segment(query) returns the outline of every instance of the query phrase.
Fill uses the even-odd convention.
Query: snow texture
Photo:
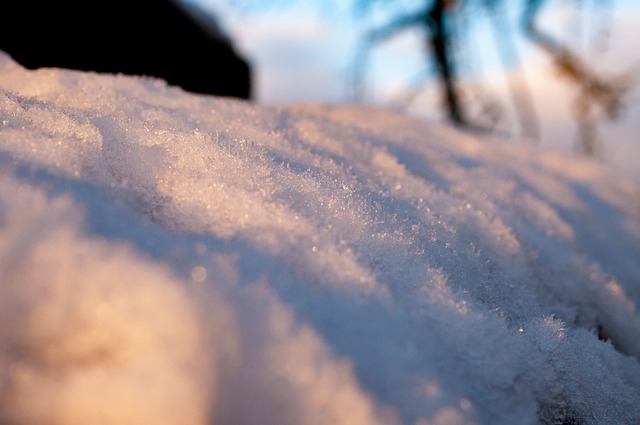
[[[549,424],[640,424],[640,190],[602,165],[544,148],[459,132],[446,126],[371,108],[317,104],[276,106],[190,94],[155,79],[51,69],[28,71],[0,52],[0,424],[306,425]]]

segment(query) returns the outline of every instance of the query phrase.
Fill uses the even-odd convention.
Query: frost
[[[0,423],[309,424],[442,424],[639,423],[640,386],[640,191],[600,164],[494,138],[477,138],[448,127],[378,109],[322,105],[274,106],[189,94],[151,79],[51,70],[27,71],[0,54],[0,379]]]

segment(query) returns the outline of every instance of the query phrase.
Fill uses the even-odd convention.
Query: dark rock
[[[229,39],[216,27],[215,18],[197,11],[194,7],[171,0],[118,0],[98,1],[76,0],[5,1],[1,7],[0,48],[26,68],[54,67],[106,73],[117,73],[158,77],[192,92],[250,99],[251,95],[251,70],[247,61],[238,55]]]

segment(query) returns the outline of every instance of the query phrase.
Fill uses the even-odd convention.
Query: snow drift
[[[604,166],[547,149],[494,138],[483,138],[379,109],[315,104],[281,107],[189,94],[159,80],[52,69],[28,71],[0,52],[0,424],[352,424],[634,424],[640,421],[640,190]]]

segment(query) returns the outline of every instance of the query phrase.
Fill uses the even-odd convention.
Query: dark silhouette
[[[431,54],[436,66],[442,88],[445,106],[448,116],[453,124],[465,127],[468,123],[461,104],[456,82],[455,64],[451,52],[452,36],[449,26],[449,19],[450,9],[454,6],[454,2],[450,0],[435,0],[431,3],[426,4],[425,8],[411,14],[394,19],[390,24],[374,30],[367,34],[365,38],[367,49],[391,37],[397,33],[413,27],[423,27],[427,29],[427,36]],[[359,75],[362,66],[358,65],[356,79],[361,80],[363,76]]]
[[[115,0],[99,1],[77,0],[8,0],[1,5],[0,48],[26,68],[54,67],[105,73],[121,73],[131,75],[143,75],[161,78],[190,92],[251,99],[251,70],[249,64],[236,53],[231,42],[218,28],[213,17],[197,10],[194,6],[174,0]]]

